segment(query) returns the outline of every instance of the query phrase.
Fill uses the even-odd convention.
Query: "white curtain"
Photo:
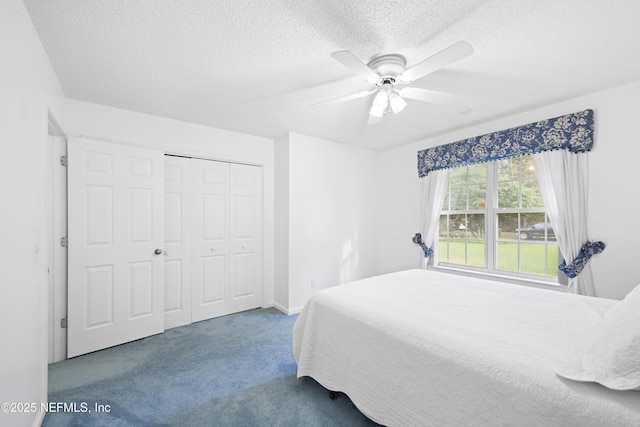
[[[580,254],[581,247],[588,241],[587,217],[588,201],[588,161],[587,152],[575,153],[563,149],[538,153],[533,155],[538,180],[543,200],[561,252],[568,265]],[[588,263],[575,278],[569,278],[568,286],[573,292],[585,295],[595,296],[592,273]]]
[[[428,248],[432,249],[438,228],[440,215],[444,199],[446,192],[449,175],[449,169],[431,171],[426,177],[421,178],[421,191],[422,195],[421,206],[421,227],[422,241]]]

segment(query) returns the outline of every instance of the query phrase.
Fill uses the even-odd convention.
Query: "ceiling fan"
[[[458,98],[453,94],[408,86],[404,86],[410,83],[472,54],[474,50],[468,42],[460,41],[423,60],[410,68],[406,69],[406,60],[404,56],[397,54],[388,54],[376,56],[366,64],[349,51],[338,51],[331,54],[333,58],[370,83],[375,84],[373,89],[348,95],[322,102],[319,104],[348,101],[354,99],[362,98],[376,93],[369,112],[369,125],[381,121],[385,113],[398,113],[404,109],[407,104],[404,98],[427,102],[447,105],[452,103]]]

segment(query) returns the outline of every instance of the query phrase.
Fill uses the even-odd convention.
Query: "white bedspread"
[[[329,390],[345,392],[363,413],[378,423],[391,426],[595,426],[640,426],[640,391],[612,391],[598,384],[574,382],[560,378],[552,370],[552,365],[578,356],[602,321],[602,315],[616,301],[511,285],[423,270],[411,270],[371,278],[324,290],[315,294],[305,306],[295,324],[293,334],[293,352],[298,365],[298,377],[311,376]]]

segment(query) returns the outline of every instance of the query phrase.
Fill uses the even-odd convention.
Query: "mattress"
[[[310,376],[329,390],[344,392],[366,416],[385,426],[640,426],[640,391],[614,391],[594,383],[575,382],[557,376],[552,367],[574,359],[581,353],[603,321],[603,315],[617,301],[520,286],[424,270],[410,270],[370,278],[323,290],[313,295],[300,314],[293,329],[293,353],[298,366],[297,377]]]

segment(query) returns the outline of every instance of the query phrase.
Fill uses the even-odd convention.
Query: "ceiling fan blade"
[[[451,64],[472,54],[474,51],[473,47],[468,43],[463,41],[459,41],[424,60],[403,72],[399,77],[402,82],[407,83],[414,81],[431,73],[439,69]]]
[[[357,57],[349,51],[344,51],[340,51],[334,52],[330,55],[336,60],[348,68],[356,74],[362,77],[371,83],[378,83],[382,78]]]
[[[377,88],[372,89],[374,90],[364,91],[331,99],[312,104],[309,106],[314,106],[326,104],[338,103],[365,97],[372,94],[377,91]]]
[[[400,97],[426,102],[445,105],[452,105],[458,98],[458,96],[453,94],[414,87],[405,87],[399,91]]]

